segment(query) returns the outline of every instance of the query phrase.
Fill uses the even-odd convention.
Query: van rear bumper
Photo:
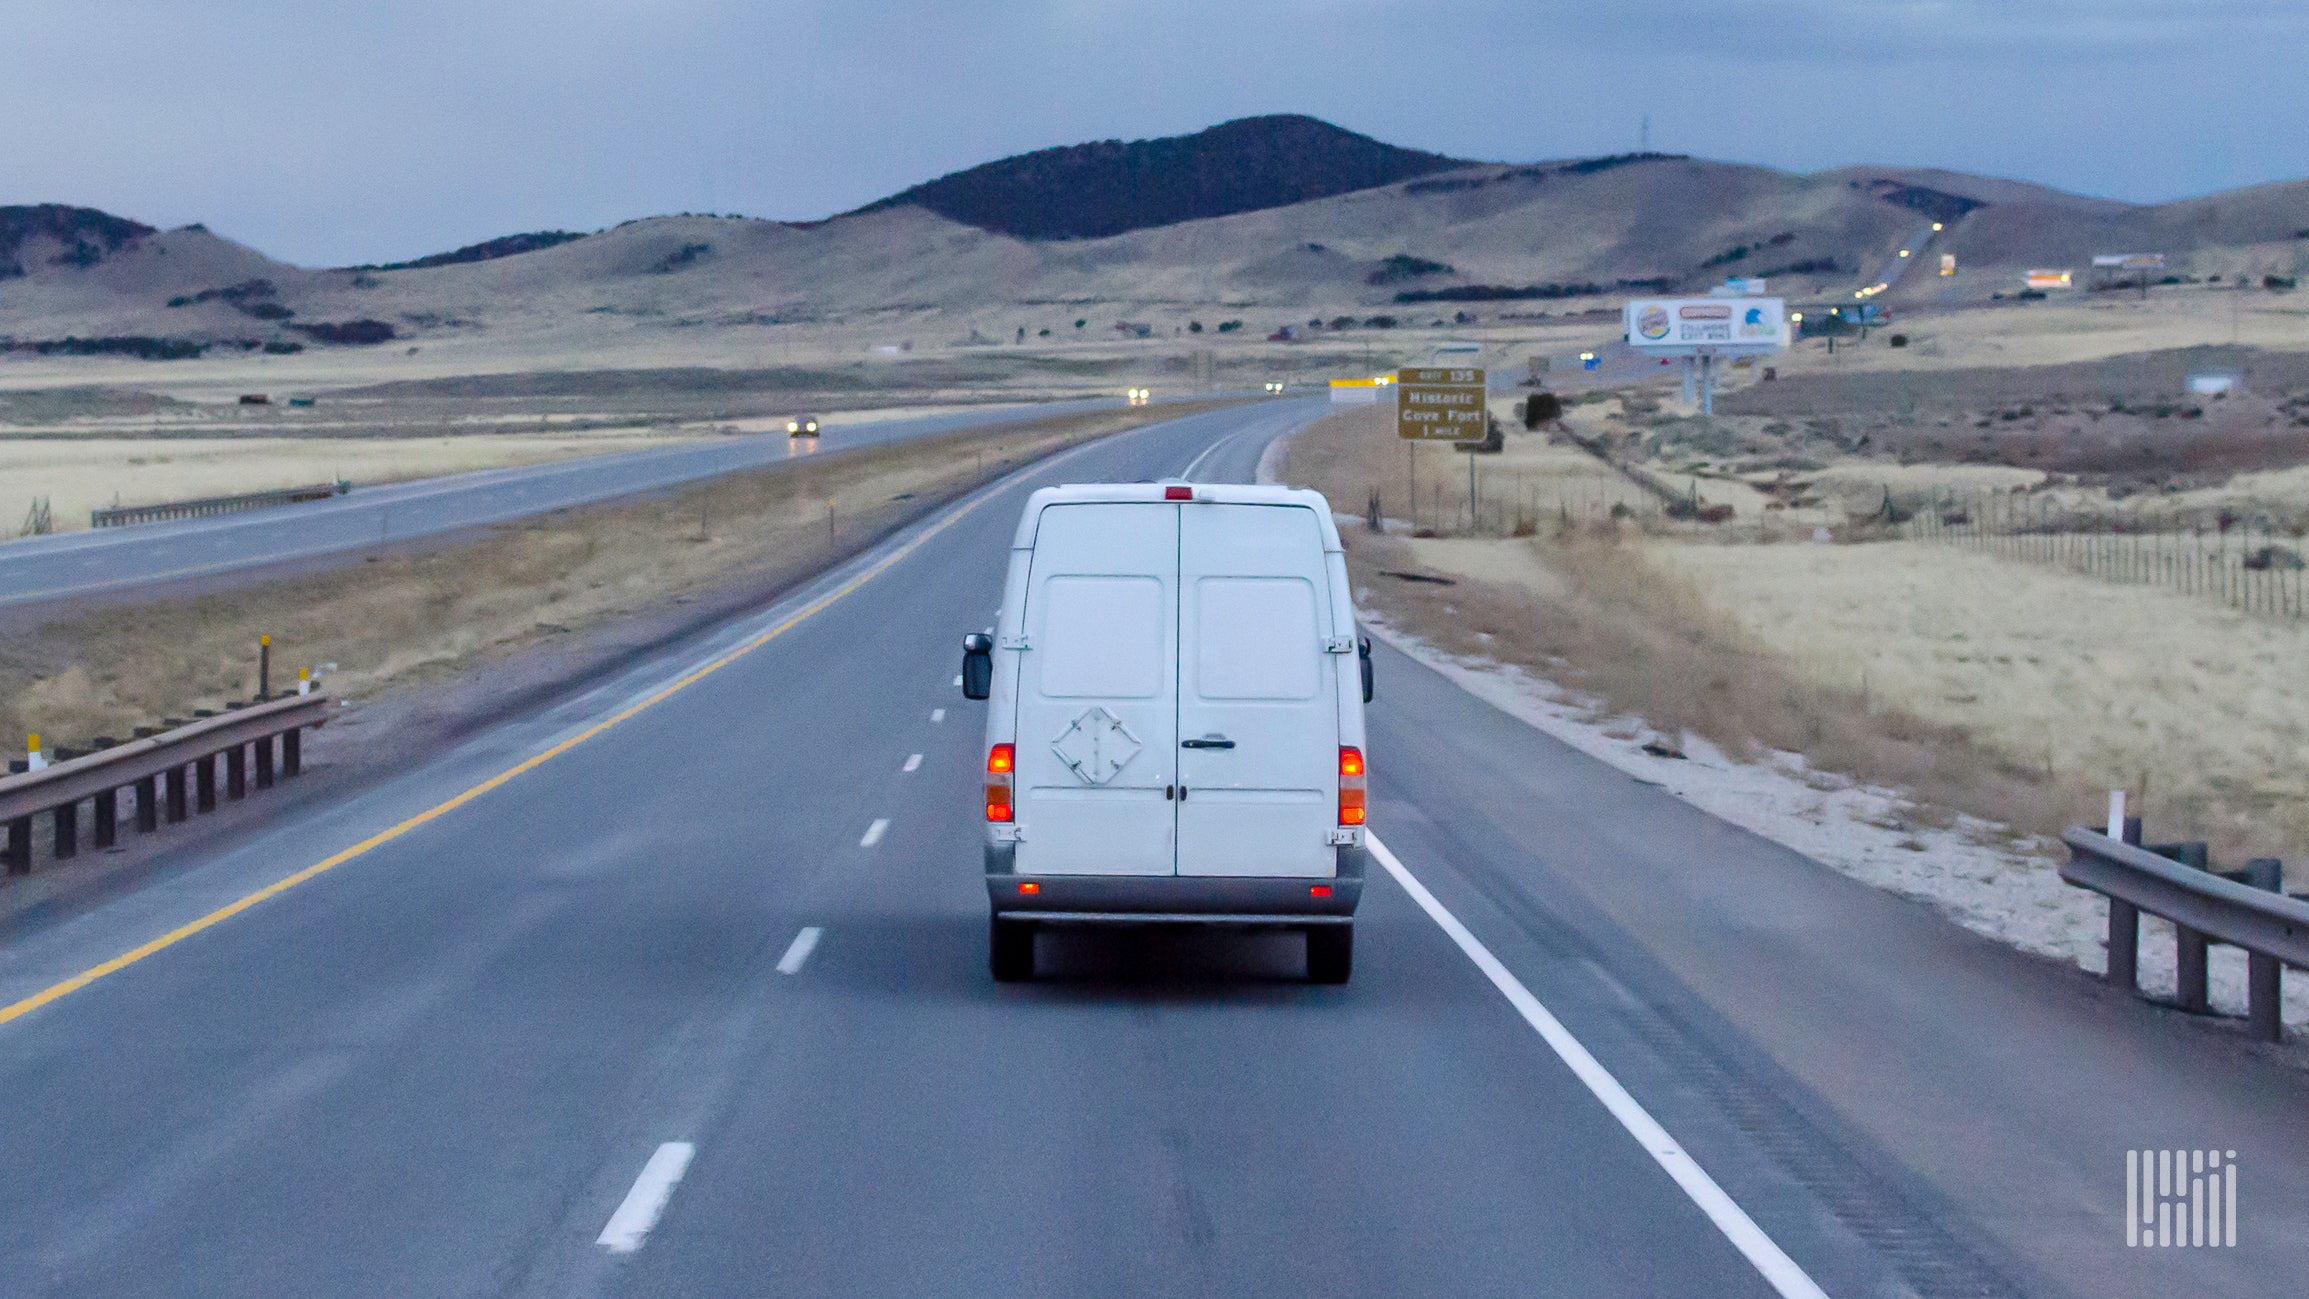
[[[986,879],[991,908],[996,914],[1063,922],[1324,923],[1350,921],[1359,902],[1367,850],[1358,846],[1338,848],[1338,873],[1333,877],[1260,877],[1017,875],[1007,870],[1009,853],[989,848]],[[1033,883],[1035,893],[1020,893],[1020,883]],[[1316,888],[1326,889],[1328,896],[1315,896]]]

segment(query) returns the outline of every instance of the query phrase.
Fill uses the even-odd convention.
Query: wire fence
[[[2059,568],[2117,584],[2156,586],[2189,596],[2208,598],[2250,615],[2297,621],[2304,616],[2304,567],[2299,538],[2225,510],[2205,515],[2157,515],[2118,519],[2072,511],[2054,500],[1988,492],[1965,495],[1937,492],[1909,511],[1900,511],[1888,494],[1886,509],[1907,516],[1895,519],[1907,536]]]

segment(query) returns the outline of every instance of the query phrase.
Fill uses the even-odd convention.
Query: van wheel
[[[1349,981],[1352,969],[1353,929],[1351,924],[1311,926],[1306,930],[1308,979],[1312,982],[1326,984],[1343,984]]]
[[[998,916],[992,919],[990,930],[991,973],[997,982],[1013,982],[1031,980],[1034,975],[1034,924],[1029,921],[1007,920]]]

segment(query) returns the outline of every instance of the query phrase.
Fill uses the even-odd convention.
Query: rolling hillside
[[[278,350],[491,340],[541,354],[565,344],[675,347],[704,333],[785,325],[840,332],[844,346],[923,341],[1087,338],[1123,319],[1162,328],[1237,319],[1261,333],[1286,323],[1392,314],[1422,324],[1429,318],[1605,309],[1636,289],[1701,290],[1726,274],[1762,275],[1790,296],[1848,293],[1938,219],[1949,227],[1924,253],[1955,252],[1964,271],[1954,281],[1914,275],[1891,299],[1956,303],[2011,289],[2026,266],[2084,266],[2095,251],[2165,251],[2176,274],[2292,272],[2296,250],[2309,248],[2309,181],[2156,206],[2130,206],[2003,180],[1924,170],[1858,167],[1811,174],[1648,154],[1529,164],[1467,164],[1388,146],[1302,118],[1264,118],[1171,140],[1044,151],[958,174],[821,223],[692,216],[648,218],[580,238],[556,233],[511,237],[394,267],[310,269],[281,264],[197,226],[162,232],[85,208],[0,208],[0,318],[0,334],[14,350]]]

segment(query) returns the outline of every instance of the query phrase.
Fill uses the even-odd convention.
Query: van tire
[[[1351,977],[1353,948],[1353,924],[1311,926],[1306,930],[1308,979],[1312,982],[1322,984],[1346,984]]]
[[[992,976],[997,982],[1015,982],[1031,980],[1034,975],[1034,946],[1035,926],[1031,921],[1009,920],[996,916],[990,922],[990,964]]]

